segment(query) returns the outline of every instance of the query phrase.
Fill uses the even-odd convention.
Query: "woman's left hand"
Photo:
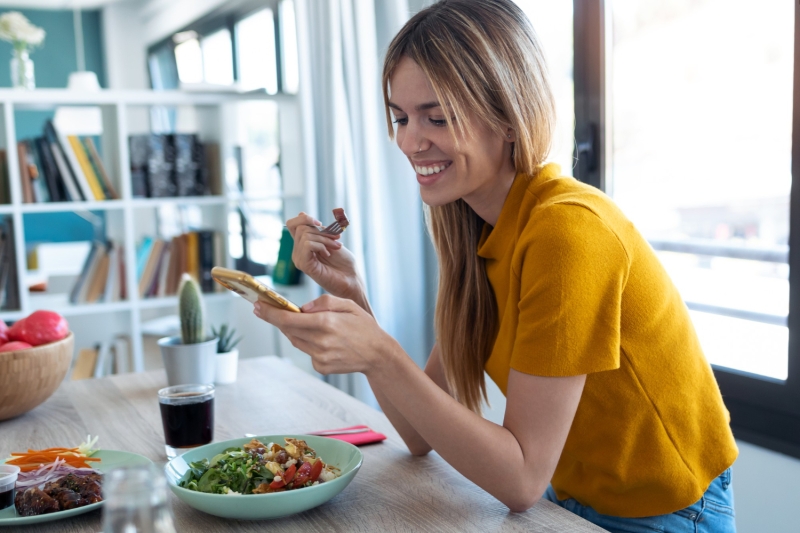
[[[254,303],[254,314],[265,321],[279,328],[295,347],[311,356],[314,369],[323,374],[359,372],[367,374],[376,367],[382,355],[390,352],[396,341],[379,327],[374,318],[352,300],[339,298],[329,295],[324,295],[319,298],[302,306],[303,313],[294,313],[260,302]]]

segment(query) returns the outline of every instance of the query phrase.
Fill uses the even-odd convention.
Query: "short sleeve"
[[[622,296],[629,269],[629,259],[619,239],[595,213],[578,204],[555,204],[543,208],[531,218],[519,241],[520,258],[517,263],[520,291],[519,316],[510,367],[524,373],[542,376],[571,376],[616,369],[620,364],[620,333]]]

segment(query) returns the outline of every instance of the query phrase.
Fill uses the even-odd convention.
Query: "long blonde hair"
[[[441,0],[413,16],[394,38],[387,51],[383,71],[382,84],[389,136],[394,137],[389,105],[389,83],[393,72],[403,57],[408,57],[419,65],[430,81],[441,107],[449,110],[456,119],[447,123],[456,139],[469,133],[466,128],[472,118],[504,135],[509,126],[517,135],[512,152],[517,173],[533,174],[549,153],[555,119],[554,101],[548,80],[543,53],[535,33],[527,17],[512,0]],[[493,347],[497,326],[497,304],[485,269],[484,260],[477,255],[477,246],[485,223],[467,203],[460,199],[439,207],[426,206],[426,219],[439,262],[439,282],[435,318],[436,337],[448,385],[455,398],[473,411],[480,412],[482,398],[486,398],[484,367]]]

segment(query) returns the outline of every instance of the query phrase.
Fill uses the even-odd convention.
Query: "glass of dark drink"
[[[209,443],[213,440],[214,417],[214,386],[210,384],[187,384],[164,388],[158,391],[159,402],[166,445],[166,456],[171,459],[191,448]]]

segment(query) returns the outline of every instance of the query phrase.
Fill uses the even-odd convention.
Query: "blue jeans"
[[[729,468],[713,481],[699,501],[688,507],[670,514],[643,518],[626,518],[600,514],[590,507],[582,505],[574,499],[558,500],[552,487],[548,487],[544,498],[581,517],[613,533],[735,533],[733,490],[731,486],[731,469]]]

